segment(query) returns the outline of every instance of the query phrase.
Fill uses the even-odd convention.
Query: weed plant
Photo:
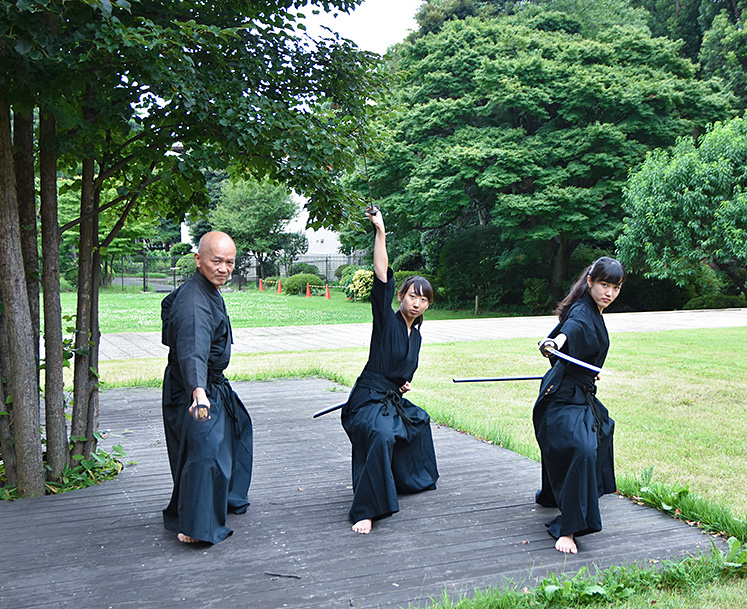
[[[121,445],[117,444],[112,447],[110,452],[100,448],[88,459],[84,458],[80,455],[73,456],[74,465],[66,467],[58,480],[49,481],[45,483],[46,494],[53,494],[86,488],[99,484],[104,481],[113,479],[120,473],[123,467],[121,459],[127,457]],[[18,499],[17,486],[0,486],[0,500],[11,500]],[[5,480],[4,464],[0,459],[0,481]],[[99,443],[103,438],[100,434],[96,434]]]

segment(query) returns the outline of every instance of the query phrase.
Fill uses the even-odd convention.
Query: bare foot
[[[178,533],[177,538],[180,542],[187,543],[195,543],[199,542],[199,540],[192,537],[186,535],[182,533]]]
[[[357,533],[364,534],[370,534],[372,527],[372,519],[364,519],[357,522],[352,526],[352,530]]]
[[[568,536],[562,536],[558,538],[555,544],[555,549],[561,552],[568,554],[574,554],[578,553],[578,549],[574,539],[573,534]]]

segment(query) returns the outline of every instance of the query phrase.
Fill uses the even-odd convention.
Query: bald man
[[[195,257],[197,269],[193,276],[162,301],[162,342],[170,348],[163,383],[163,418],[173,485],[171,501],[163,512],[165,528],[176,532],[178,540],[185,543],[218,543],[233,532],[226,525],[227,512],[242,513],[247,510],[252,468],[252,422],[246,409],[222,373],[229,364],[232,339],[231,326],[220,289],[228,281],[235,266],[236,248],[232,238],[225,233],[214,231],[203,235]]]

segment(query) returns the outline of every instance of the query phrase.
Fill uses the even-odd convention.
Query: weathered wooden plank
[[[529,584],[548,572],[573,572],[584,566],[641,563],[710,549],[710,538],[655,511],[611,495],[601,500],[605,531],[579,539],[580,555],[566,557],[555,551],[543,524],[557,513],[532,502],[540,477],[538,463],[441,426],[432,426],[441,475],[438,490],[401,497],[401,512],[376,523],[371,536],[352,534],[346,513],[353,495],[350,484],[350,445],[336,414],[312,420],[312,412],[344,400],[346,394],[328,391],[331,383],[314,379],[238,384],[234,386],[253,416],[255,432],[254,474],[248,513],[228,518],[235,535],[215,546],[185,546],[162,526],[161,511],[170,498],[171,482],[161,420],[159,391],[148,389],[112,390],[101,395],[101,428],[112,430],[103,445],[122,444],[131,462],[117,479],[91,489],[55,496],[0,504],[0,564],[7,565],[0,586],[0,607],[19,609],[122,609],[231,607],[274,608],[423,606],[429,598],[448,593],[469,595],[477,587]],[[296,578],[270,576],[266,572],[300,576]]]

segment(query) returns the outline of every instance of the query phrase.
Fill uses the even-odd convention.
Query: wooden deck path
[[[602,499],[604,531],[580,539],[580,554],[567,558],[555,551],[543,525],[555,512],[532,503],[540,478],[539,463],[446,428],[433,426],[441,480],[437,490],[401,498],[401,512],[375,524],[371,536],[352,534],[346,513],[351,499],[349,443],[336,413],[312,420],[315,410],[343,401],[345,394],[328,381],[311,379],[233,384],[255,421],[254,472],[248,513],[228,518],[235,534],[216,546],[180,544],[162,525],[161,510],[168,501],[171,485],[160,414],[160,392],[153,389],[122,389],[106,391],[101,398],[101,429],[111,429],[107,444],[121,443],[135,465],[129,465],[117,479],[83,491],[0,504],[0,609],[221,609],[332,608],[400,606],[424,607],[445,592],[469,596],[476,587],[531,584],[549,572],[573,572],[585,565],[604,567],[616,564],[641,563],[710,550],[712,538],[658,512],[613,495]]]

